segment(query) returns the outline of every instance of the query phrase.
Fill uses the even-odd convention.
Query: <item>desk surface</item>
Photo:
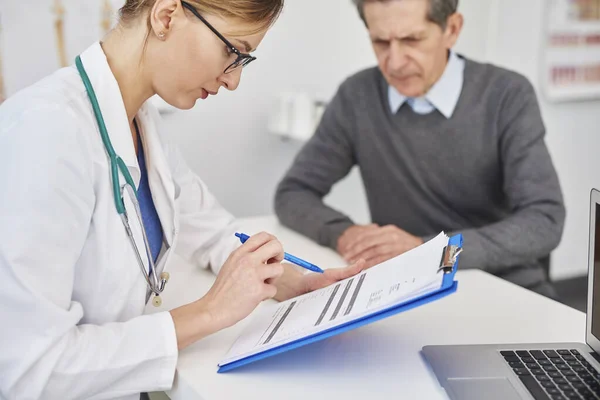
[[[173,389],[168,395],[173,399],[280,399],[362,399],[368,396],[411,399],[446,399],[445,394],[420,354],[423,345],[538,342],[585,342],[585,314],[499,279],[480,271],[470,270],[457,273],[458,292],[444,299],[323,341],[264,360],[225,374],[217,374],[217,365],[241,332],[246,321],[203,340],[182,351],[178,363],[178,371]],[[277,235],[288,251],[326,268],[345,264],[333,251],[320,247],[309,240],[279,225],[273,217],[241,219],[242,226],[250,234],[265,230]],[[163,295],[165,310],[197,299],[208,290],[214,279],[210,272],[185,268],[181,261],[183,272],[179,272],[177,266],[171,267],[172,278]]]

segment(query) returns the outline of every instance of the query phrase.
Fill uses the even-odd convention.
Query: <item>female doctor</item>
[[[254,236],[241,246],[236,242],[234,220],[218,203],[197,176],[192,173],[161,127],[158,112],[146,101],[155,93],[180,110],[192,108],[197,100],[216,95],[220,88],[236,90],[243,67],[255,59],[248,54],[256,48],[281,11],[283,0],[127,0],[115,29],[80,55],[73,66],[61,70],[9,98],[0,108],[0,272],[2,283],[0,294],[0,399],[40,399],[105,398],[138,399],[143,392],[167,390],[172,386],[178,354],[181,349],[246,317],[260,302],[268,298],[285,299],[331,284],[361,271],[364,262],[322,274],[303,274],[281,263],[284,251],[277,239],[265,232]],[[218,276],[210,291],[197,301],[168,312],[142,315],[147,300],[160,304],[160,293],[168,280],[168,267],[173,251],[199,266],[211,268]]]

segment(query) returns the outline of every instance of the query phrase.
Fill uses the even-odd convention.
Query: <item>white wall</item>
[[[559,175],[565,199],[567,214],[565,229],[562,241],[558,249],[553,253],[552,264],[552,274],[555,280],[585,274],[587,270],[588,222],[589,194],[592,187],[600,188],[600,101],[595,101],[564,103],[551,103],[545,99],[541,85],[541,67],[538,60],[542,57],[543,43],[545,0],[493,0],[501,2],[501,12],[496,15],[498,29],[494,44],[495,48],[488,55],[492,62],[518,71],[528,77],[536,87],[547,129],[547,143]]]
[[[9,95],[35,82],[59,68],[59,62],[56,49],[54,21],[54,0],[0,0],[0,21],[2,28],[2,42],[1,42],[3,69],[7,94]],[[100,25],[103,1],[61,0],[67,12],[64,17],[65,46],[67,50],[67,59],[69,63],[73,62],[76,56],[102,35],[102,30]],[[123,0],[110,0],[115,11]]]
[[[235,93],[226,93],[199,103],[193,111],[167,117],[168,125],[178,140],[190,164],[201,176],[225,206],[238,216],[271,214],[275,186],[291,163],[302,144],[294,141],[285,141],[266,132],[269,113],[274,107],[277,95],[283,92],[304,91],[318,98],[329,100],[344,78],[375,62],[364,28],[349,0],[288,0],[282,16],[263,42],[256,54],[259,59],[243,72],[241,85]],[[355,203],[356,192],[361,193],[362,187],[355,183],[347,186],[348,195],[342,195],[343,209],[360,214],[366,220],[365,201]]]

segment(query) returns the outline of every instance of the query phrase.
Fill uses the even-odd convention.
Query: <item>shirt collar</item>
[[[452,116],[458,103],[461,94],[464,81],[464,75],[465,61],[451,50],[448,62],[443,74],[424,97],[419,99],[429,102],[433,106],[449,120]],[[396,113],[408,98],[400,93],[392,86],[388,86],[388,97],[390,108],[392,113]]]

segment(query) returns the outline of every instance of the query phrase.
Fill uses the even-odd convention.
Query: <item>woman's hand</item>
[[[231,254],[221,269],[214,284],[205,296],[196,302],[171,311],[177,333],[178,343],[180,349],[206,336],[233,325],[250,314],[261,302],[276,295],[278,289],[271,283],[283,274],[284,268],[281,262],[284,256],[283,248],[280,242],[273,236],[264,232],[253,236]]]
[[[347,267],[334,269],[328,269],[323,273],[309,273],[303,274],[290,265],[286,263],[284,273],[278,278],[274,279],[272,283],[276,286],[277,290],[276,300],[283,301],[327,286],[355,275],[366,269],[367,263],[362,259],[357,262]]]

